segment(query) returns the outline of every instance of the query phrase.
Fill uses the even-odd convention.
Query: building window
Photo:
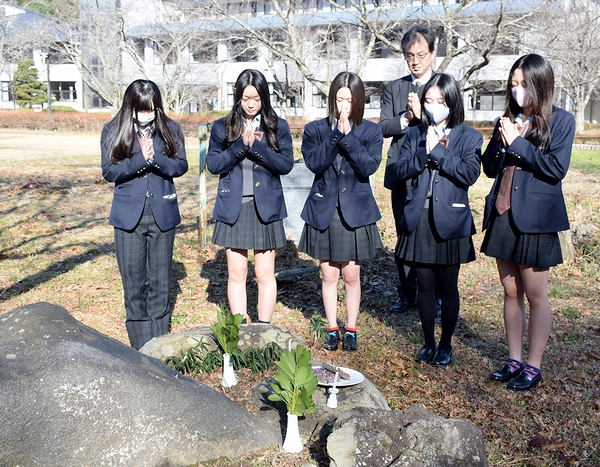
[[[1,83],[0,81],[0,88],[1,98],[2,102],[8,102],[12,101],[12,98],[9,86],[10,82],[6,81],[2,81]]]
[[[234,83],[227,83],[227,106],[228,108],[232,108],[234,103]]]
[[[91,93],[87,96],[88,100],[88,105],[87,107],[91,109],[99,109],[106,108],[110,107],[110,106],[107,101],[106,101],[95,93]]]
[[[381,109],[381,101],[385,90],[385,86],[383,82],[365,82],[365,90],[366,94],[365,107],[367,109]]]
[[[75,82],[50,82],[50,89],[56,101],[71,102],[77,101],[77,96],[75,86]]]
[[[506,101],[506,91],[482,91],[477,94],[475,106],[475,110],[492,111],[503,111],[505,107]],[[473,95],[469,102],[469,110],[473,110]]]
[[[313,100],[312,98],[313,103],[313,107],[318,108],[327,108],[327,98],[323,93],[319,92],[317,88],[313,86]]]

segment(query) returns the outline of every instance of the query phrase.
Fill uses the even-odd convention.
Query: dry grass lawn
[[[576,260],[552,269],[549,289],[554,323],[544,362],[544,382],[532,393],[514,393],[486,379],[506,354],[502,316],[502,295],[493,260],[482,255],[460,270],[461,315],[454,341],[454,361],[446,370],[416,364],[413,359],[423,340],[416,310],[399,316],[386,313],[395,297],[394,228],[388,193],[382,186],[382,167],[376,175],[375,190],[383,217],[379,224],[385,248],[376,259],[364,263],[362,273],[363,299],[359,324],[359,351],[326,353],[311,335],[307,320],[315,313],[323,315],[318,276],[280,287],[274,323],[294,330],[309,342],[315,358],[360,370],[383,392],[392,408],[403,408],[419,402],[443,417],[467,418],[483,429],[490,466],[600,466],[600,366],[599,245],[600,203],[598,152],[579,151],[563,186],[573,230],[584,224],[593,224],[597,231],[584,238],[576,237]],[[0,314],[29,303],[48,301],[65,307],[77,320],[127,344],[121,286],[113,250],[113,230],[107,223],[113,189],[100,175],[99,134],[35,132],[0,130]],[[175,241],[172,331],[214,322],[218,305],[226,300],[226,268],[223,252],[211,245],[202,248],[198,233],[198,140],[187,140],[190,172],[176,182],[183,219]],[[206,466],[300,466],[310,461],[323,467],[322,446],[313,443],[299,455],[288,455],[275,448],[243,459],[214,461]],[[277,254],[277,270],[315,265],[311,259],[300,255],[291,244]],[[492,183],[483,176],[470,191],[476,225],[480,228],[484,197]],[[258,376],[243,372],[240,387],[227,393],[240,402]],[[214,197],[215,177],[208,176],[209,215]],[[220,390],[215,374],[198,378]],[[250,304],[256,304],[255,284],[250,280]],[[482,233],[475,235],[476,248],[481,244]]]

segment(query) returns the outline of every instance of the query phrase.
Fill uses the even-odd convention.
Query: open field
[[[292,329],[309,343],[315,358],[360,370],[382,391],[393,409],[421,403],[440,416],[470,419],[483,430],[490,466],[600,466],[600,249],[600,152],[578,150],[563,186],[573,230],[592,223],[596,230],[587,237],[575,236],[575,260],[552,269],[549,287],[554,323],[544,362],[544,382],[532,393],[514,393],[486,379],[506,354],[501,308],[502,296],[494,261],[482,255],[460,270],[461,314],[454,341],[454,361],[447,369],[414,364],[414,356],[423,342],[417,311],[396,316],[386,312],[395,299],[396,274],[393,258],[395,235],[388,191],[383,188],[383,166],[376,175],[375,192],[383,217],[379,224],[385,248],[376,259],[364,263],[362,274],[363,299],[359,321],[359,351],[326,353],[311,335],[307,320],[315,313],[323,315],[318,275],[280,288],[273,323]],[[113,229],[107,224],[113,188],[101,178],[98,133],[29,132],[1,129],[0,142],[0,314],[29,303],[48,301],[65,307],[78,321],[127,344],[121,284],[113,249]],[[218,305],[226,300],[226,266],[223,252],[211,245],[201,249],[198,234],[198,140],[186,140],[191,171],[176,182],[183,220],[175,240],[172,331],[214,322]],[[318,461],[318,448],[314,446],[299,455],[287,455],[276,449],[244,460],[214,462],[206,466],[293,466]],[[281,270],[315,264],[310,258],[299,255],[292,243],[278,253],[276,268]],[[483,176],[470,191],[476,226],[480,229],[484,200],[492,182]],[[217,179],[208,176],[209,215],[212,208]],[[239,388],[228,391],[232,398],[243,399],[241,392],[250,386],[242,381]],[[255,284],[250,280],[250,305],[256,304]],[[473,239],[477,248],[482,242],[481,232]],[[201,381],[211,384],[214,378],[200,376]]]

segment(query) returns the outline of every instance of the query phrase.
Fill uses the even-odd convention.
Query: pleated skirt
[[[330,226],[326,230],[320,231],[305,223],[300,240],[298,250],[305,253],[318,260],[337,262],[358,261],[374,258],[377,250],[383,248],[383,246],[378,229],[375,223],[353,229],[346,224],[341,217],[338,208],[335,212]]]
[[[396,255],[408,262],[415,263],[438,265],[456,265],[470,262],[475,260],[475,254],[472,237],[470,236],[454,239],[445,240],[440,237],[435,230],[431,216],[430,209],[426,208],[423,212],[419,223],[413,232],[408,232],[404,231],[400,233],[396,247]]]
[[[254,200],[242,204],[240,215],[235,224],[231,225],[217,221],[213,232],[212,241],[215,244],[227,248],[250,250],[269,250],[284,247],[286,244],[286,237],[282,220],[275,221],[270,223],[265,223],[261,220],[255,205]]]
[[[488,256],[514,262],[518,264],[543,268],[549,268],[563,262],[562,255],[558,233],[527,234],[519,232],[514,223],[511,209],[499,216],[494,208],[490,221],[490,224],[485,233],[480,250]]]

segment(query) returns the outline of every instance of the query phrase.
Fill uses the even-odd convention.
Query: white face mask
[[[443,104],[436,103],[432,104],[424,104],[425,111],[431,120],[436,124],[441,122],[445,120],[449,117],[449,108]]]
[[[526,107],[532,107],[532,101],[526,88],[519,86],[515,86],[511,89],[511,93],[513,98],[521,108]]]
[[[153,122],[155,118],[155,113],[153,112],[149,114],[137,114],[137,118],[134,116],[139,124],[143,125],[147,125]]]

